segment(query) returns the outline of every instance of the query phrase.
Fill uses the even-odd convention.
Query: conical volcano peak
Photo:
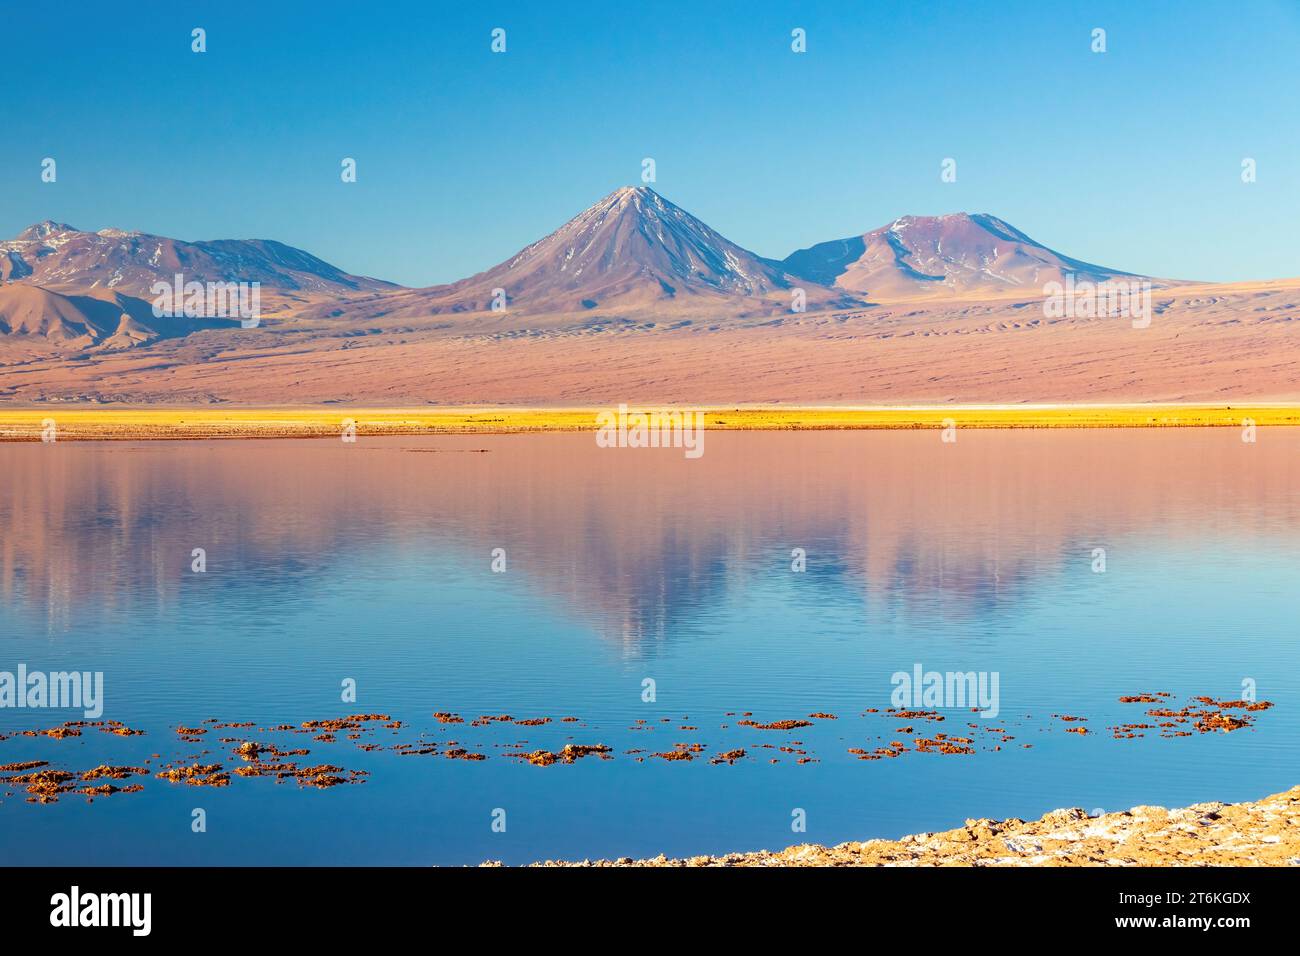
[[[622,201],[627,201],[637,197],[659,196],[654,189],[646,185],[634,186],[628,185],[619,187],[607,196],[606,199],[616,199]]]
[[[775,264],[744,249],[646,185],[617,187],[552,233],[522,249],[510,259],[472,278],[427,291],[434,312],[487,310],[498,289],[503,290],[510,309],[562,312],[610,307],[626,309],[689,305],[737,314],[769,314],[790,309],[792,287],[798,284]],[[839,306],[856,305],[858,300],[823,289],[806,289],[805,300],[814,308],[833,298]]]
[[[648,186],[621,186],[602,198],[560,228],[557,233],[574,224],[589,222],[593,216],[602,217],[610,215],[634,217],[655,221],[669,219],[681,221],[692,220],[705,230],[709,228]]]

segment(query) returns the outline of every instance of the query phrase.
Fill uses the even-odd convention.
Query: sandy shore
[[[296,408],[245,408],[84,407],[53,403],[39,408],[0,408],[0,441],[39,441],[52,421],[56,440],[222,439],[235,438],[324,438],[341,436],[350,422],[358,436],[438,434],[486,434],[594,430],[600,408],[461,407],[387,408],[310,407]],[[959,428],[1239,427],[1248,419],[1259,426],[1300,425],[1300,404],[1142,404],[1134,405],[1044,405],[822,406],[811,407],[755,406],[684,408],[703,411],[708,430],[939,429],[951,423]],[[656,406],[638,406],[645,411],[656,410]]]
[[[686,859],[665,859],[565,862],[547,861],[536,866],[1115,866],[1300,866],[1300,786],[1258,801],[1233,804],[1203,803],[1177,809],[1147,806],[1091,817],[1081,808],[1055,810],[1038,820],[967,820],[963,827],[943,832],[911,835],[897,841],[879,840],[846,843],[831,847],[810,844],[793,846],[779,852],[735,853],[720,857],[699,856]]]

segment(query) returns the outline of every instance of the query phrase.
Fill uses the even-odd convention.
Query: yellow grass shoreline
[[[378,408],[334,406],[256,408],[78,407],[52,404],[41,408],[0,408],[0,441],[40,441],[52,421],[56,440],[146,440],[339,437],[348,421],[354,422],[357,436],[452,434],[502,434],[596,430],[596,414],[609,408],[463,407]],[[1050,405],[834,406],[678,406],[679,410],[703,410],[706,428],[713,430],[831,430],[943,428],[950,423],[959,428],[1000,428],[1244,427],[1248,420],[1259,426],[1300,426],[1300,403],[1162,404],[1103,405],[1070,404]],[[665,406],[633,405],[630,410],[663,410]]]

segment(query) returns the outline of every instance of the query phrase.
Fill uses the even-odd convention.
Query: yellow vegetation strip
[[[0,408],[0,441],[33,441],[52,434],[56,440],[100,440],[337,437],[351,421],[358,435],[493,434],[557,431],[594,431],[602,408],[369,408],[327,407],[254,409],[248,408],[71,407],[52,404],[42,408]],[[1300,426],[1300,404],[1237,404],[1231,405],[1151,404],[1147,405],[1041,405],[890,407],[779,407],[773,406],[699,407],[675,406],[680,411],[703,410],[707,429],[750,430],[903,429],[941,428],[951,423],[961,428],[1241,427],[1249,421],[1259,426]],[[660,411],[666,406],[632,406],[632,411]]]

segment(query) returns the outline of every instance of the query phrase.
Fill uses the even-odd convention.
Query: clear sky
[[[550,231],[618,185],[639,183],[643,157],[657,160],[657,190],[744,247],[777,259],[802,246],[864,232],[906,214],[992,212],[1062,253],[1116,268],[1167,277],[1230,280],[1300,275],[1300,0],[1040,2],[634,3],[244,2],[6,3],[0,22],[5,89],[0,98],[0,237],[48,217],[88,230],[114,226],[188,239],[271,237],[306,249],[350,271],[425,286],[485,269]],[[340,182],[342,158],[357,159],[358,183]],[[208,52],[192,54],[190,30],[206,28]],[[40,182],[41,159],[57,159],[57,183]],[[507,53],[489,51],[494,27],[506,29]],[[807,30],[807,53],[790,51],[794,27]],[[940,182],[941,161],[957,160],[957,182]],[[1257,160],[1257,183],[1240,181],[1245,157]],[[1095,27],[1106,29],[1107,53],[1090,51]]]

